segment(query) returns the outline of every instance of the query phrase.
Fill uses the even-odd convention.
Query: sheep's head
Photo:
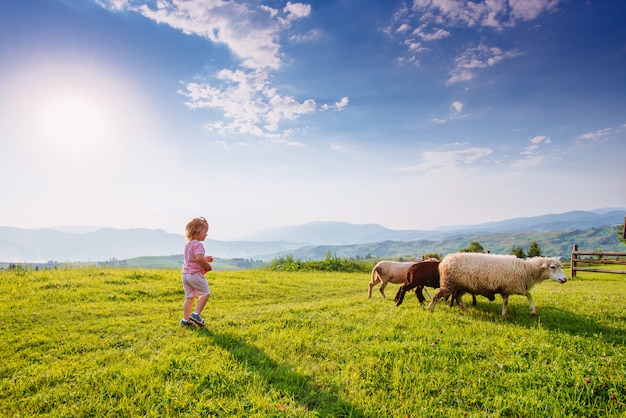
[[[553,258],[545,258],[541,266],[542,269],[548,269],[548,278],[552,280],[562,284],[567,281],[566,275],[562,269],[562,265],[559,257]]]

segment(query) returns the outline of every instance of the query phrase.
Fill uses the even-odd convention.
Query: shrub
[[[371,262],[366,262],[352,258],[348,259],[344,257],[338,257],[329,250],[326,255],[324,260],[315,260],[303,261],[299,259],[295,260],[291,254],[274,259],[269,266],[271,270],[294,271],[325,271],[329,272],[333,271],[342,272],[369,272],[372,267]]]

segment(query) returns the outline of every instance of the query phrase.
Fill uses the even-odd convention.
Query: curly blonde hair
[[[186,236],[188,240],[193,240],[202,229],[207,228],[208,230],[209,225],[207,221],[204,217],[197,217],[188,222],[186,226]]]

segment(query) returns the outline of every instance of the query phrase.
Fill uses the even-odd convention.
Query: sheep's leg
[[[456,295],[454,292],[453,294],[450,298],[448,305],[449,307],[453,307],[455,301],[457,296]]]
[[[422,292],[422,289],[426,290],[425,289],[423,286],[417,286],[415,290],[415,293],[418,300],[421,305],[423,305],[425,300],[425,298]]]
[[[427,308],[428,310],[432,311],[434,308],[439,299],[448,297],[448,296],[452,293],[444,289],[440,289],[440,290],[436,292]]]
[[[463,293],[464,292],[459,292],[454,295],[453,296],[452,300],[456,299],[456,301],[459,307],[464,311],[468,310],[462,299]]]
[[[427,290],[427,288],[425,287],[423,287],[424,292],[425,292],[429,299],[431,299],[431,296]]]
[[[503,305],[502,310],[502,316],[508,315],[507,314],[507,308],[509,295],[502,294]]]
[[[536,309],[531,295],[528,291],[526,294],[530,305],[530,311],[531,315],[536,315]]]
[[[386,294],[385,296],[384,290],[387,285],[388,282],[387,281],[383,281],[381,285],[379,290],[383,297],[384,298],[386,299]]]
[[[373,288],[382,280],[377,276],[374,280],[373,278],[372,280],[369,284],[368,295],[368,299],[371,298]]]
[[[396,302],[397,306],[399,306],[402,304],[406,291],[404,288],[404,286],[401,286],[398,290],[394,299]]]
[[[475,306],[476,306],[477,302],[476,297],[476,295],[472,293],[472,305]]]
[[[402,287],[401,285],[398,289],[398,290],[394,298],[394,301],[398,302],[399,298],[400,299],[402,291]]]

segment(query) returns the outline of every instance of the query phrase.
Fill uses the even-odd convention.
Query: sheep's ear
[[[548,267],[546,262],[544,261],[542,265],[541,264],[541,268],[547,268]]]
[[[557,261],[559,261],[560,263],[561,259],[561,256],[557,256],[559,257],[556,257]]]

